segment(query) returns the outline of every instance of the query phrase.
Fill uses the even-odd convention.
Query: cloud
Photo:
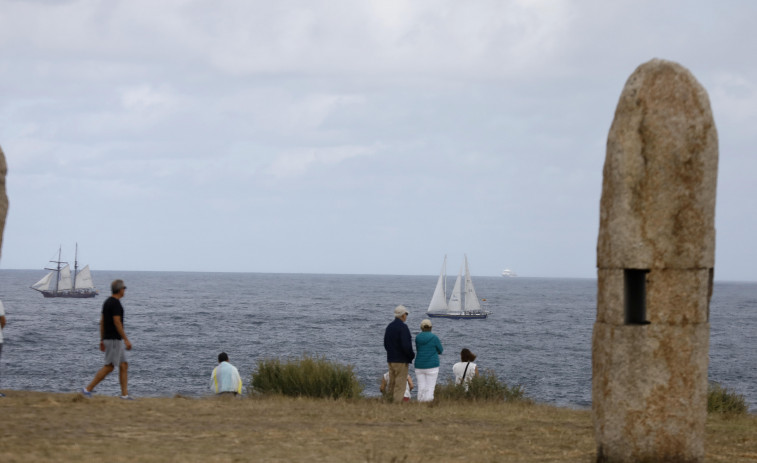
[[[713,79],[715,86],[710,91],[711,99],[718,105],[717,109],[720,116],[730,124],[735,123],[743,123],[754,126],[757,115],[757,83],[755,79],[757,75],[750,76],[740,73],[718,72]]]
[[[11,208],[5,241],[2,265],[28,267],[24,250],[47,240],[57,245],[61,231],[40,226],[36,212],[49,205],[51,196],[88,198],[87,216],[58,213],[62,228],[87,233],[80,224],[106,215],[115,235],[123,219],[131,236],[149,237],[150,243],[169,237],[162,246],[142,245],[124,251],[135,264],[158,269],[210,260],[239,269],[239,257],[261,242],[253,270],[286,269],[287,249],[298,249],[297,267],[339,272],[338,264],[380,273],[434,273],[424,262],[436,261],[446,247],[471,246],[480,272],[495,274],[508,265],[523,274],[592,276],[604,145],[619,93],[634,67],[654,57],[674,59],[689,67],[710,93],[721,142],[720,212],[718,253],[736,256],[728,244],[747,241],[734,233],[753,234],[755,227],[734,225],[737,199],[755,193],[749,179],[757,102],[757,64],[748,58],[757,48],[751,21],[757,6],[740,0],[716,5],[675,1],[482,0],[478,2],[374,0],[209,2],[204,0],[23,2],[5,0],[0,19],[0,141],[8,159]],[[229,259],[205,251],[192,234],[223,236]],[[348,254],[329,260],[335,267],[322,269],[323,257],[307,251],[316,247],[336,256],[348,244]],[[172,260],[190,246],[197,251],[191,263]],[[743,274],[755,274],[735,257],[728,264]],[[113,201],[124,204],[122,216],[111,217]],[[349,261],[356,252],[366,256],[359,265]],[[101,239],[92,231],[89,242]]]
[[[317,148],[308,148],[282,153],[276,157],[269,167],[264,171],[276,179],[281,179],[287,177],[298,177],[306,174],[309,169],[322,165],[326,166],[340,163],[354,158],[372,155],[379,151],[377,146],[368,147],[356,146],[335,146],[337,147]]]

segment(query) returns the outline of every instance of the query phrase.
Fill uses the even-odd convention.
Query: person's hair
[[[228,361],[229,359],[228,355],[224,352],[221,352],[218,356],[218,362]]]
[[[469,349],[465,348],[463,348],[460,355],[461,355],[461,361],[466,362],[472,362],[476,359],[476,355],[472,353]]]
[[[432,331],[432,326],[426,325],[425,325],[421,327],[421,330],[424,332]]]
[[[111,288],[112,294],[116,294],[126,287],[123,280],[119,279],[112,281]]]

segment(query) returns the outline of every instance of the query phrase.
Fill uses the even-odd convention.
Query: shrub
[[[743,414],[747,413],[748,409],[744,396],[728,389],[717,383],[711,383],[708,388],[708,395],[707,408],[709,413],[739,414]]]
[[[464,400],[487,401],[524,402],[529,402],[525,395],[525,391],[521,385],[509,386],[504,382],[500,381],[492,371],[487,371],[480,375],[469,380],[467,392],[463,384],[455,384],[454,378],[449,380],[443,384],[437,384],[435,391],[435,398],[443,400]]]
[[[320,398],[356,398],[360,396],[362,391],[362,386],[355,376],[352,365],[344,365],[329,361],[322,357],[303,356],[302,358],[289,360],[284,362],[278,359],[266,359],[257,361],[257,371],[252,374],[251,393],[268,394],[280,394],[288,396],[300,396]]]

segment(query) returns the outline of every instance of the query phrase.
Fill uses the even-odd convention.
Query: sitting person
[[[407,378],[406,387],[403,399],[404,403],[410,401],[411,395],[411,391],[414,387],[414,385],[411,377],[408,373]],[[381,385],[380,386],[380,390],[383,395],[387,393],[386,389],[389,381],[389,372],[387,371],[382,377]]]
[[[477,357],[469,349],[465,348],[461,352],[461,362],[455,363],[453,366],[453,372],[455,376],[455,383],[459,384],[463,383],[466,391],[468,390],[468,384],[471,379],[479,374],[476,363],[472,363]]]
[[[236,395],[242,393],[242,381],[237,368],[230,364],[228,355],[224,352],[218,354],[218,364],[212,372],[210,388],[215,394],[222,395]]]

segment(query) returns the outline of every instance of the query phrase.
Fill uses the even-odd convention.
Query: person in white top
[[[406,387],[403,399],[406,402],[410,401],[411,397],[411,390],[415,388],[411,377],[408,373]],[[380,388],[380,392],[385,395],[389,380],[389,372],[387,371],[382,377]]]
[[[453,372],[455,376],[455,383],[459,384],[463,383],[466,391],[468,390],[468,384],[472,378],[478,376],[479,372],[477,366],[473,361],[476,359],[476,355],[472,353],[469,349],[465,348],[461,352],[461,362],[455,363],[453,366]]]
[[[1,358],[3,343],[3,338],[2,331],[6,324],[5,312],[4,307],[2,303],[2,301],[0,301],[0,358]],[[5,395],[1,393],[0,392],[0,397],[5,397]]]
[[[242,393],[242,381],[237,368],[230,364],[228,355],[224,352],[218,354],[218,365],[213,371],[211,377],[210,388],[215,394],[232,395],[237,395]]]

